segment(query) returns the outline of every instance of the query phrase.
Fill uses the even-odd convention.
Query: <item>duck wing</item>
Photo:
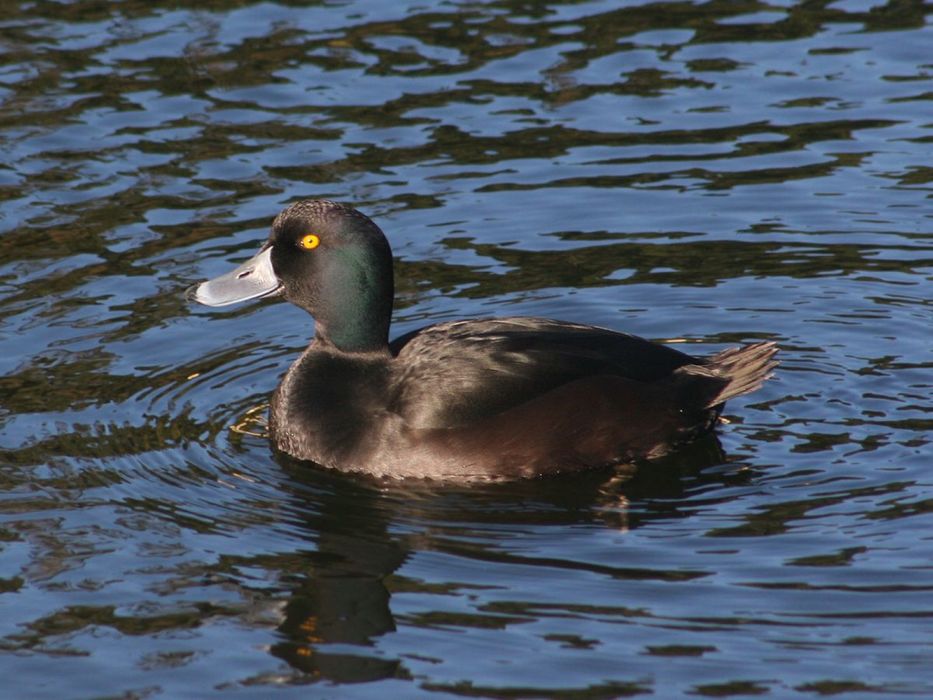
[[[409,426],[420,428],[449,428],[467,425],[521,405],[557,388],[587,377],[612,376],[649,384],[669,378],[677,368],[687,365],[703,365],[704,360],[638,337],[593,326],[529,317],[514,317],[450,322],[430,326],[402,336],[389,345],[394,358],[389,383],[389,409],[403,418]]]

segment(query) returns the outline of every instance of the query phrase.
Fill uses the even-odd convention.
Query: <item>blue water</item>
[[[587,698],[708,696],[933,697],[933,282],[931,197],[933,45],[929,8],[918,2],[448,2],[196,3],[190,2],[13,2],[0,13],[0,681],[4,697],[396,697]],[[620,329],[706,353],[740,342],[776,340],[784,361],[776,377],[755,394],[730,402],[720,433],[658,463],[581,476],[490,486],[455,487],[346,478],[272,455],[261,419],[269,393],[314,330],[306,313],[276,301],[212,311],[187,304],[184,288],[244,260],[264,238],[275,212],[300,196],[349,201],[381,223],[395,250],[398,293],[393,334],[449,318],[514,314],[556,317]]]

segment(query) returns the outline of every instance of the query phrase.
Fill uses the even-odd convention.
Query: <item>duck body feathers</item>
[[[774,344],[763,342],[700,359],[635,336],[596,327],[537,318],[518,317],[441,323],[402,336],[389,344],[389,352],[349,357],[332,347],[313,345],[290,368],[273,398],[270,425],[274,444],[288,454],[331,467],[363,471],[382,476],[467,480],[522,478],[658,457],[714,427],[724,400],[757,388],[773,367]]]
[[[587,376],[614,375],[644,382],[657,380],[694,359],[675,350],[633,336],[595,327],[540,318],[515,317],[451,322],[428,327],[398,339],[389,346],[393,356],[393,409],[415,427],[457,427],[520,405],[551,390]]]

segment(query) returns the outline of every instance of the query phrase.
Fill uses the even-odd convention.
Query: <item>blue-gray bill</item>
[[[260,298],[277,294],[280,290],[281,284],[273,269],[271,262],[271,247],[266,246],[256,255],[231,271],[195,286],[188,290],[188,298],[209,306],[224,306],[247,300]]]

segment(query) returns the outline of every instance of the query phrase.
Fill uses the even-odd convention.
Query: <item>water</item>
[[[551,2],[285,3],[48,2],[7,3],[0,13],[0,477],[2,481],[0,663],[6,697],[400,697],[849,696],[933,696],[933,482],[931,456],[931,88],[933,57],[929,9],[919,2]],[[384,226],[397,256],[396,334],[439,320],[490,314],[528,314],[572,319],[686,343],[698,354],[743,341],[774,339],[783,347],[781,372],[758,393],[730,403],[720,440],[705,440],[660,463],[567,479],[467,488],[354,480],[274,458],[255,418],[281,374],[312,332],[304,312],[275,302],[215,311],[188,305],[183,289],[248,257],[285,203],[306,195],[352,202]]]

